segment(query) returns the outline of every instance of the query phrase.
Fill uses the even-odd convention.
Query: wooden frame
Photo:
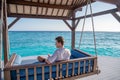
[[[65,80],[63,79],[67,80],[65,79],[71,79],[69,80],[75,79],[79,77],[79,78],[82,77],[87,76],[98,73],[99,71],[97,69],[96,63],[97,57],[93,57],[95,56],[91,57],[92,56],[89,57],[79,58],[75,59],[71,59],[68,61],[64,61],[58,62],[51,64],[41,64],[43,65],[39,64],[34,64],[20,65],[15,66],[11,65],[14,61],[16,55],[15,54],[13,55],[12,56],[10,60],[5,67],[4,70],[5,73],[9,73],[7,76],[7,79],[10,79],[10,72],[12,70],[16,70],[18,74],[20,69],[25,69],[26,75],[26,80],[28,80],[28,73],[29,75],[28,70],[29,68],[33,68],[34,70],[34,80],[38,79],[37,78],[36,68],[39,67],[43,68],[42,69],[42,80],[44,80],[44,75],[45,77],[44,72],[45,74],[44,70],[45,66],[49,66],[50,70],[49,68],[50,72],[49,70],[50,76],[50,80],[52,80],[52,66],[55,65],[56,65],[56,79],[60,79]],[[75,62],[78,62],[79,63],[78,67],[80,67],[80,61],[82,61],[86,62],[88,60],[94,60],[93,69],[93,70],[91,73],[90,70],[88,71],[90,72],[86,73],[85,72],[86,67],[85,66],[86,66],[85,63],[84,64],[84,73],[82,74],[81,75],[79,71],[78,74],[74,74]],[[72,76],[69,76],[68,73],[68,63],[73,63],[72,72]],[[67,65],[66,68],[66,75],[64,78],[62,75],[62,70],[61,72],[62,68],[62,64],[66,64]],[[20,75],[17,75],[17,80],[20,80]],[[59,71],[59,69],[60,67],[60,74]],[[80,68],[77,69],[80,71]],[[58,69],[58,64],[59,66],[59,67]],[[88,68],[89,70],[91,68]],[[89,67],[91,66],[87,66]],[[60,75],[58,75],[59,73]]]
[[[94,17],[107,14],[112,13],[118,12],[118,8],[113,9],[109,10],[108,10],[96,13],[93,14],[93,18]],[[83,19],[84,17],[85,16],[81,16],[76,18],[74,19]],[[91,15],[87,15],[86,18],[92,17],[91,16]]]

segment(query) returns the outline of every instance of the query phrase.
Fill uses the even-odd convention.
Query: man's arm
[[[58,51],[56,50],[52,56],[48,57],[47,62],[53,63],[57,58],[58,55]]]

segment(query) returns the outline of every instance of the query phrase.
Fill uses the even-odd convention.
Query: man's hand
[[[47,64],[51,64],[46,58],[45,61]]]

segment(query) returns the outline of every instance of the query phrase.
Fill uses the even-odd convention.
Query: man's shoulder
[[[65,48],[65,51],[71,51],[69,49]]]

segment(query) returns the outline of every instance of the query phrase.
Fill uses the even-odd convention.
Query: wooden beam
[[[119,15],[115,13],[110,13],[117,19],[120,23],[120,16]]]
[[[75,12],[80,11],[82,11],[82,7],[79,7],[74,10]]]
[[[113,9],[101,12],[95,13],[93,14],[93,18],[94,17],[107,14],[111,13],[118,12],[118,9],[116,8],[114,9]],[[83,19],[84,17],[85,16],[81,16],[76,18],[74,19]],[[87,15],[86,18],[92,17],[91,16],[91,15]]]
[[[69,30],[72,30],[72,26],[65,20],[63,20],[66,25],[71,29]]]
[[[120,4],[120,0],[95,0],[93,1],[98,1],[106,3],[113,4],[115,5]]]
[[[75,29],[77,27],[80,21],[80,19],[78,19],[75,25]]]
[[[26,18],[37,18],[50,19],[61,19],[61,20],[65,19],[66,20],[70,20],[72,18],[68,17],[58,16],[50,16],[42,15],[38,15],[26,14],[22,14],[10,13],[12,14],[8,14],[8,17],[13,17]]]
[[[19,20],[21,19],[19,18],[20,17],[16,18],[13,22],[8,25],[8,29],[9,29]]]
[[[41,3],[28,1],[18,0],[8,0],[8,2],[6,3],[11,4],[24,5],[30,6],[34,6],[39,7],[37,6],[41,7],[45,7],[49,8],[47,7],[52,8],[65,9],[72,10],[72,6],[66,5],[61,5],[63,6],[54,4],[47,4],[46,6],[46,3]]]

